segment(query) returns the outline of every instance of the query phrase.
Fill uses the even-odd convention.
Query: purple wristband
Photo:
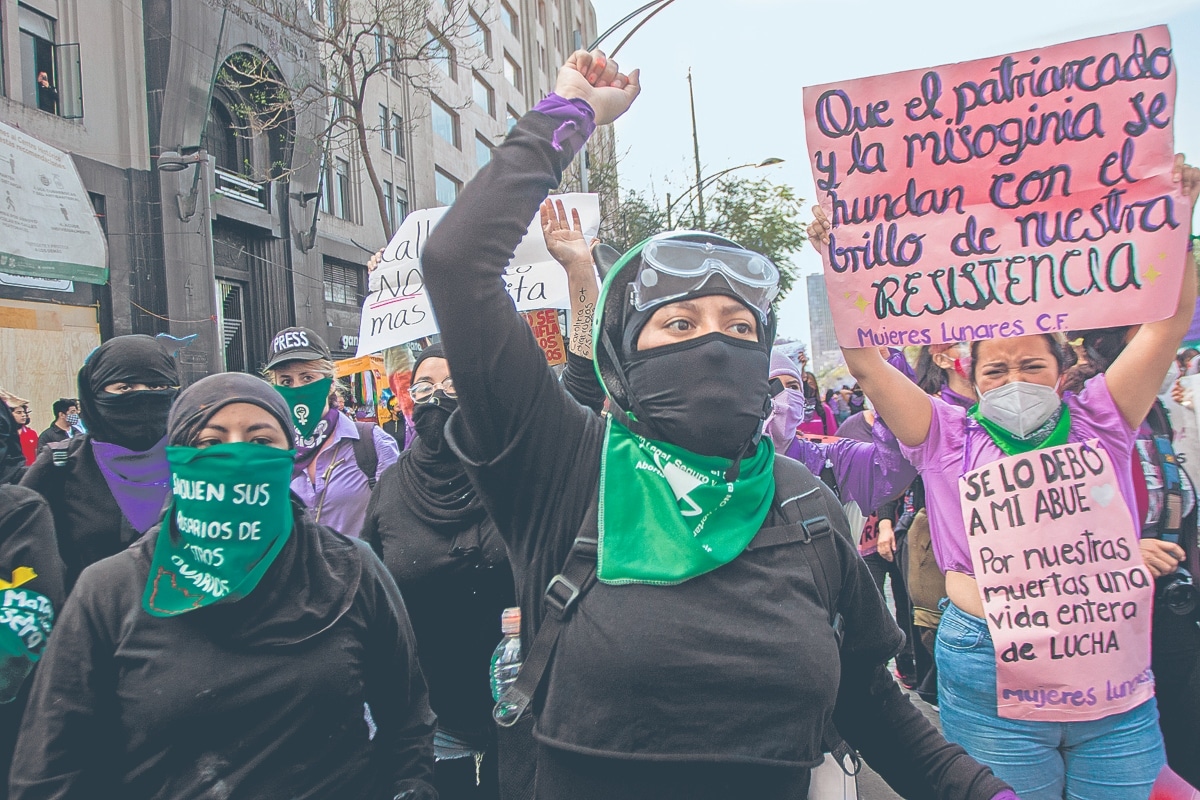
[[[1009,789],[1001,792],[994,796],[991,800],[1020,800],[1013,790]]]
[[[572,156],[581,149],[596,127],[594,110],[581,98],[566,99],[552,92],[532,109],[560,122],[553,134],[552,145],[557,151],[569,151]]]

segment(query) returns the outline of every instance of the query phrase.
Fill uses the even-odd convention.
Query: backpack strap
[[[378,467],[378,456],[373,434],[374,425],[370,423],[354,422],[359,434],[359,439],[353,441],[353,449],[356,462],[358,467],[366,476],[369,488],[374,489],[376,482],[376,475]]]
[[[776,488],[776,502],[785,522],[801,525],[808,537],[807,543],[813,545],[804,551],[809,561],[828,615],[840,652],[845,630],[844,618],[839,609],[842,570],[835,538],[838,534],[828,515],[828,499],[822,487],[822,482],[801,464],[785,457],[777,456],[775,466]],[[845,775],[857,776],[863,764],[857,752],[843,739],[830,718],[822,734],[822,749],[832,754]]]
[[[543,612],[541,623],[515,680],[506,690],[494,707],[493,716],[499,726],[509,728],[516,724],[532,702],[552,659],[561,632],[578,602],[596,582],[598,543],[598,520],[599,494],[598,491],[589,504],[581,528],[572,545],[562,570],[552,578],[548,585],[542,601]]]

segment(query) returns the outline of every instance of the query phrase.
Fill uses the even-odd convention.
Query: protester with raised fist
[[[521,119],[432,233],[423,254],[424,276],[459,399],[445,433],[507,545],[522,609],[523,667],[494,712],[503,725],[513,724],[532,701],[536,716],[537,798],[661,798],[782,800],[807,797],[811,771],[827,748],[844,746],[830,722],[903,794],[975,798],[1012,797],[1006,786],[942,737],[904,697],[883,668],[902,640],[856,552],[837,499],[806,468],[791,459],[777,458],[761,426],[771,407],[768,374],[779,273],[767,258],[708,233],[667,233],[642,242],[612,267],[601,290],[592,350],[612,415],[606,419],[575,403],[556,379],[500,277],[535,212],[597,124],[608,124],[625,112],[639,92],[638,73],[624,74],[600,53],[577,51],[560,70],[555,91]]]

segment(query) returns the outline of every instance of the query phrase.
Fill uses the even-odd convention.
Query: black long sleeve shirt
[[[820,735],[830,708],[841,732],[888,781],[911,797],[988,798],[1007,787],[955,746],[947,743],[889,679],[883,666],[901,640],[860,559],[845,559],[841,608],[846,617],[846,638],[839,655],[824,613],[816,609],[812,575],[782,573],[770,552],[749,559],[746,554],[720,569],[675,587],[597,585],[581,602],[559,642],[535,733],[545,745],[589,755],[636,760],[692,760],[806,767],[820,759]],[[556,120],[531,111],[518,124],[442,220],[423,252],[424,276],[458,392],[459,405],[446,430],[508,547],[523,613],[523,638],[527,646],[539,623],[541,592],[560,568],[598,490],[605,421],[570,398],[546,366],[543,355],[504,288],[502,272],[543,199],[556,185],[572,154],[552,147]],[[792,658],[808,649],[820,654],[810,675]],[[799,710],[803,730],[780,707]],[[765,525],[780,523],[774,511]],[[848,538],[838,546],[854,551]],[[774,741],[769,752],[757,743]]]
[[[64,800],[100,798],[278,800],[354,798],[388,800],[410,789],[414,800],[437,797],[431,785],[434,720],[417,660],[415,642],[400,595],[384,567],[364,543],[354,545],[362,561],[362,575],[350,608],[323,632],[291,645],[256,646],[211,635],[199,616],[207,609],[169,618],[150,616],[142,607],[152,548],[139,545],[86,568],[67,602],[37,670],[12,769],[11,790],[14,800]],[[291,536],[338,536],[300,516]],[[378,731],[372,740],[363,714],[367,703]]]

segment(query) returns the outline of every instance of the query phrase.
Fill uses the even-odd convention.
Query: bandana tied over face
[[[275,389],[282,395],[292,414],[292,421],[300,441],[312,438],[320,421],[322,420],[332,387],[333,377],[327,377],[308,384],[290,387],[276,385]]]
[[[254,443],[239,442],[214,445],[206,448],[175,446],[166,448],[171,470],[173,504],[159,531],[143,601],[147,613],[166,618],[219,602],[233,602],[251,594],[288,540],[294,524],[289,494],[294,452]]]
[[[796,436],[799,425],[808,421],[815,407],[808,404],[803,390],[785,389],[771,399],[772,409],[767,418],[764,429],[780,451],[786,450]]]
[[[678,446],[641,437],[609,418],[601,464],[597,577],[603,582],[616,585],[637,583],[661,585],[679,584],[723,566],[738,557],[762,527],[774,495],[774,447],[769,438],[761,438],[753,454],[742,459],[738,478],[728,482],[725,477],[732,463],[731,459],[698,455]]]

